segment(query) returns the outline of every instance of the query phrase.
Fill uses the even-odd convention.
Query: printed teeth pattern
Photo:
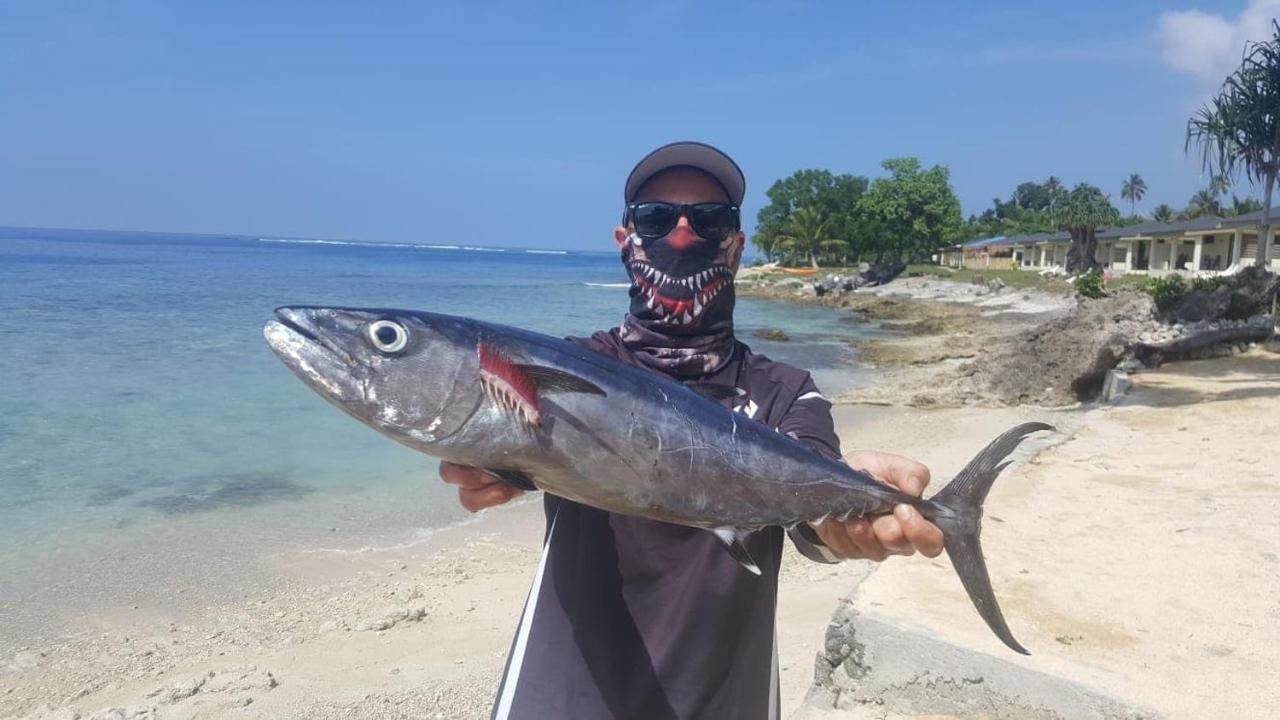
[[[718,265],[690,276],[679,278],[674,278],[646,263],[634,262],[629,265],[631,273],[642,293],[647,307],[660,318],[671,324],[682,325],[692,324],[702,314],[704,309],[732,282],[733,272],[727,267]],[[663,293],[663,289],[671,289],[676,287],[685,288],[693,293],[692,297],[673,298]]]

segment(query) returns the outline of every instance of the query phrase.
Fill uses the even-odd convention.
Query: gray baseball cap
[[[717,180],[725,190],[732,204],[739,207],[745,195],[745,176],[735,161],[722,151],[705,143],[690,141],[683,141],[668,144],[658,148],[648,154],[633,168],[625,184],[624,201],[630,203],[642,185],[658,173],[669,168],[679,166],[689,166],[705,171]]]

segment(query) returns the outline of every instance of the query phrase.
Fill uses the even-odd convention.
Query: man
[[[779,704],[774,624],[778,573],[784,533],[779,527],[760,530],[746,539],[749,552],[761,569],[760,577],[745,571],[709,531],[609,513],[546,494],[544,499],[547,527],[544,552],[513,645],[493,712],[495,718],[728,718],[748,720],[777,717]],[[638,163],[625,184],[626,213],[613,235],[631,280],[630,307],[621,327],[573,341],[600,354],[683,381],[696,380],[735,386],[744,394],[724,401],[735,410],[797,438],[832,458],[840,455],[829,404],[805,372],[753,353],[733,336],[733,279],[745,242],[738,216],[746,181],[733,159],[706,144],[685,142],[660,147]],[[888,516],[798,526],[790,535],[799,550],[814,561],[833,562],[846,558],[881,560],[892,554],[940,554],[943,534],[905,504]],[[477,469],[441,463],[441,478],[458,486],[461,505],[472,512],[506,502],[521,492]],[[907,493],[919,495],[929,480],[929,470],[912,460],[884,453],[859,452],[846,460]]]

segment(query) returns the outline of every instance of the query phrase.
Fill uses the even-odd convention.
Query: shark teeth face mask
[[[699,238],[686,227],[679,226],[664,238],[646,239],[632,233],[622,249],[622,260],[631,280],[629,312],[622,326],[623,341],[647,364],[674,375],[695,376],[713,372],[727,362],[733,351],[734,278],[742,252],[740,236],[735,233],[719,244]]]

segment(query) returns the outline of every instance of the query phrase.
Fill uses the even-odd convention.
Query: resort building
[[[1096,258],[1103,268],[1112,272],[1161,275],[1173,272],[1208,275],[1231,271],[1255,262],[1259,249],[1260,212],[1226,218],[1211,216],[1170,223],[1150,222],[1098,231]],[[1021,269],[1044,271],[1064,268],[1070,237],[1066,232],[1004,237],[1013,266]],[[1280,209],[1273,210],[1271,268],[1280,271],[1280,264],[1275,241],[1280,220]]]

